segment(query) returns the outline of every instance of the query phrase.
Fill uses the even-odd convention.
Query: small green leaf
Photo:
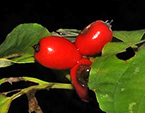
[[[100,108],[104,111],[108,113],[143,113],[145,109],[145,69],[144,71],[145,65],[145,59],[144,61],[145,53],[145,46],[142,46],[136,54],[135,56],[126,61],[121,60],[117,58],[115,54],[113,55],[108,55],[96,58],[92,66],[89,79],[89,88],[95,92]]]
[[[34,63],[35,59],[33,54],[30,54],[26,53],[22,56],[17,58],[12,59],[12,62],[15,63]]]
[[[1,78],[3,79],[0,79],[0,85],[4,83],[5,83],[5,78]]]
[[[12,62],[14,61],[16,63],[29,63],[34,62],[34,60],[33,55],[34,51],[32,47],[32,45],[37,44],[40,39],[46,36],[50,36],[51,35],[47,29],[39,24],[35,23],[30,23],[26,24],[21,24],[19,25],[15,28],[8,34],[5,40],[0,46],[0,57],[3,58],[9,58]]]
[[[52,32],[50,33],[54,36],[61,36],[66,38],[72,42],[74,42],[76,38],[80,32],[82,30],[72,29],[59,29],[55,32]]]
[[[122,41],[128,43],[132,43],[140,41],[145,33],[145,29],[141,29],[143,30],[128,31],[113,31],[113,36]]]
[[[0,68],[9,66],[13,64],[13,62],[12,61],[5,58],[0,58]]]
[[[118,52],[126,51],[124,50],[130,46],[131,45],[123,42],[110,42],[108,43],[104,46],[104,47],[102,51],[102,55],[106,55],[120,53]]]
[[[7,113],[8,112],[12,99],[11,101],[11,97],[7,97],[4,95],[0,94],[0,113]]]
[[[116,54],[120,52],[122,52],[126,50],[126,48],[130,47],[134,48],[138,48],[137,47],[136,45],[143,44],[145,41],[143,38],[145,32],[144,28],[143,30],[129,31],[113,31],[113,36],[120,40],[122,40],[122,42],[110,42],[105,45],[102,51],[102,55]]]

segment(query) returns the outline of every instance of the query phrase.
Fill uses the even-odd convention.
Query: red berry
[[[46,67],[53,69],[69,69],[73,67],[77,62],[78,61],[81,59],[81,55],[74,44],[70,41],[62,37],[54,36],[49,36],[47,37],[46,37],[40,40],[38,44],[33,46],[33,47],[35,50],[35,51],[34,55],[36,60],[41,64]]]
[[[102,51],[103,48],[105,44],[111,41],[112,39],[112,33],[111,26],[110,24],[112,21],[110,23],[106,23],[109,21],[104,22],[100,20],[96,21],[92,23],[85,28],[83,29],[85,30],[81,31],[79,35],[78,35],[76,39],[75,44],[79,50],[82,55],[94,55]]]
[[[88,78],[92,63],[92,62],[87,59],[82,59],[74,66],[73,67],[71,70],[70,74],[71,76],[71,80],[74,87],[78,95],[84,102],[88,102],[89,101],[88,90]]]

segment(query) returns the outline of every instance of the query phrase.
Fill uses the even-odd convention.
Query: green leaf
[[[11,62],[16,63],[21,63],[19,64],[24,63],[34,63],[35,59],[33,54],[30,54],[26,53],[20,57],[12,59]]]
[[[140,30],[128,31],[113,31],[113,36],[122,41],[128,43],[132,43],[140,41],[145,33],[145,29]]]
[[[9,66],[13,64],[14,63],[10,60],[5,58],[0,58],[0,68]]]
[[[104,47],[102,51],[102,56],[100,57],[96,57],[95,61],[93,63],[90,74],[89,79],[89,88],[95,92],[97,100],[101,109],[106,112],[109,113],[136,113],[136,112],[140,113],[144,112],[145,106],[145,72],[144,67],[145,69],[145,63],[144,59],[145,55],[145,47],[144,42],[145,44],[144,36],[145,30],[137,30],[135,31],[113,31],[113,36],[118,39],[122,41],[118,42],[113,42],[107,43]],[[125,51],[128,47],[133,47],[136,51],[136,52],[135,56],[131,58],[126,61],[117,58],[116,54],[120,53]]]
[[[0,80],[0,85],[4,83],[5,82],[5,78],[1,79]]]
[[[47,29],[41,25],[36,23],[30,23],[26,24],[21,24],[19,25],[10,32],[7,36],[5,40],[0,46],[0,57],[3,58],[3,57],[11,60],[10,61],[17,63],[29,63],[34,62],[34,60],[33,55],[34,51],[32,47],[32,45],[37,44],[40,39],[46,36],[50,36],[51,35]]]
[[[101,109],[106,112],[109,113],[143,113],[145,108],[145,69],[144,71],[145,65],[145,59],[144,61],[145,53],[145,46],[143,46],[136,54],[135,56],[126,61],[121,60],[116,57],[116,55],[110,55],[104,56],[97,58],[96,59],[91,69],[89,80],[89,88],[95,92],[98,101]]]
[[[66,38],[72,42],[74,42],[76,38],[80,32],[82,30],[72,29],[59,29],[55,32],[52,32],[50,33],[54,36],[61,36]]]
[[[9,109],[11,102],[12,101],[10,97],[6,97],[5,95],[0,94],[0,113],[7,113]]]
[[[125,49],[129,47],[131,45],[123,42],[110,42],[108,43],[104,46],[104,47],[102,51],[102,55],[107,55],[114,54],[125,51]]]

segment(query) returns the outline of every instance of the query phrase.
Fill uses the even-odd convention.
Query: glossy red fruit
[[[43,38],[39,41],[40,42],[32,47],[36,50],[35,51],[34,55],[36,60],[41,64],[46,67],[53,69],[69,69],[73,67],[77,62],[78,61],[81,59],[81,55],[74,44],[70,41],[62,37],[54,36],[50,36]]]
[[[74,87],[78,95],[81,99],[82,100],[85,102],[89,102],[88,89],[88,81],[89,73],[91,68],[92,62],[87,59],[81,59],[71,70],[70,74],[71,76],[71,80]]]
[[[96,21],[92,23],[85,28],[80,33],[77,37],[75,41],[75,44],[79,50],[82,55],[94,55],[102,51],[103,48],[105,44],[111,41],[112,39],[112,33],[111,26],[110,24],[112,21],[110,23],[106,23],[109,21],[104,22],[104,21],[99,20],[97,21]]]

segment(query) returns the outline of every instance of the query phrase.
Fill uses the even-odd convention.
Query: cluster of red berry
[[[44,66],[53,69],[60,69],[58,70],[66,69],[70,69],[71,80],[74,87],[76,91],[79,96],[83,101],[87,102],[89,101],[88,92],[88,78],[92,63],[91,61],[87,59],[82,57],[83,56],[94,55],[102,51],[104,45],[112,40],[112,32],[110,23],[99,20],[90,24],[82,30],[75,40],[75,44],[65,38],[56,36],[51,36],[45,37],[40,40],[38,44],[34,45],[33,47],[35,50],[34,56],[37,61]]]

